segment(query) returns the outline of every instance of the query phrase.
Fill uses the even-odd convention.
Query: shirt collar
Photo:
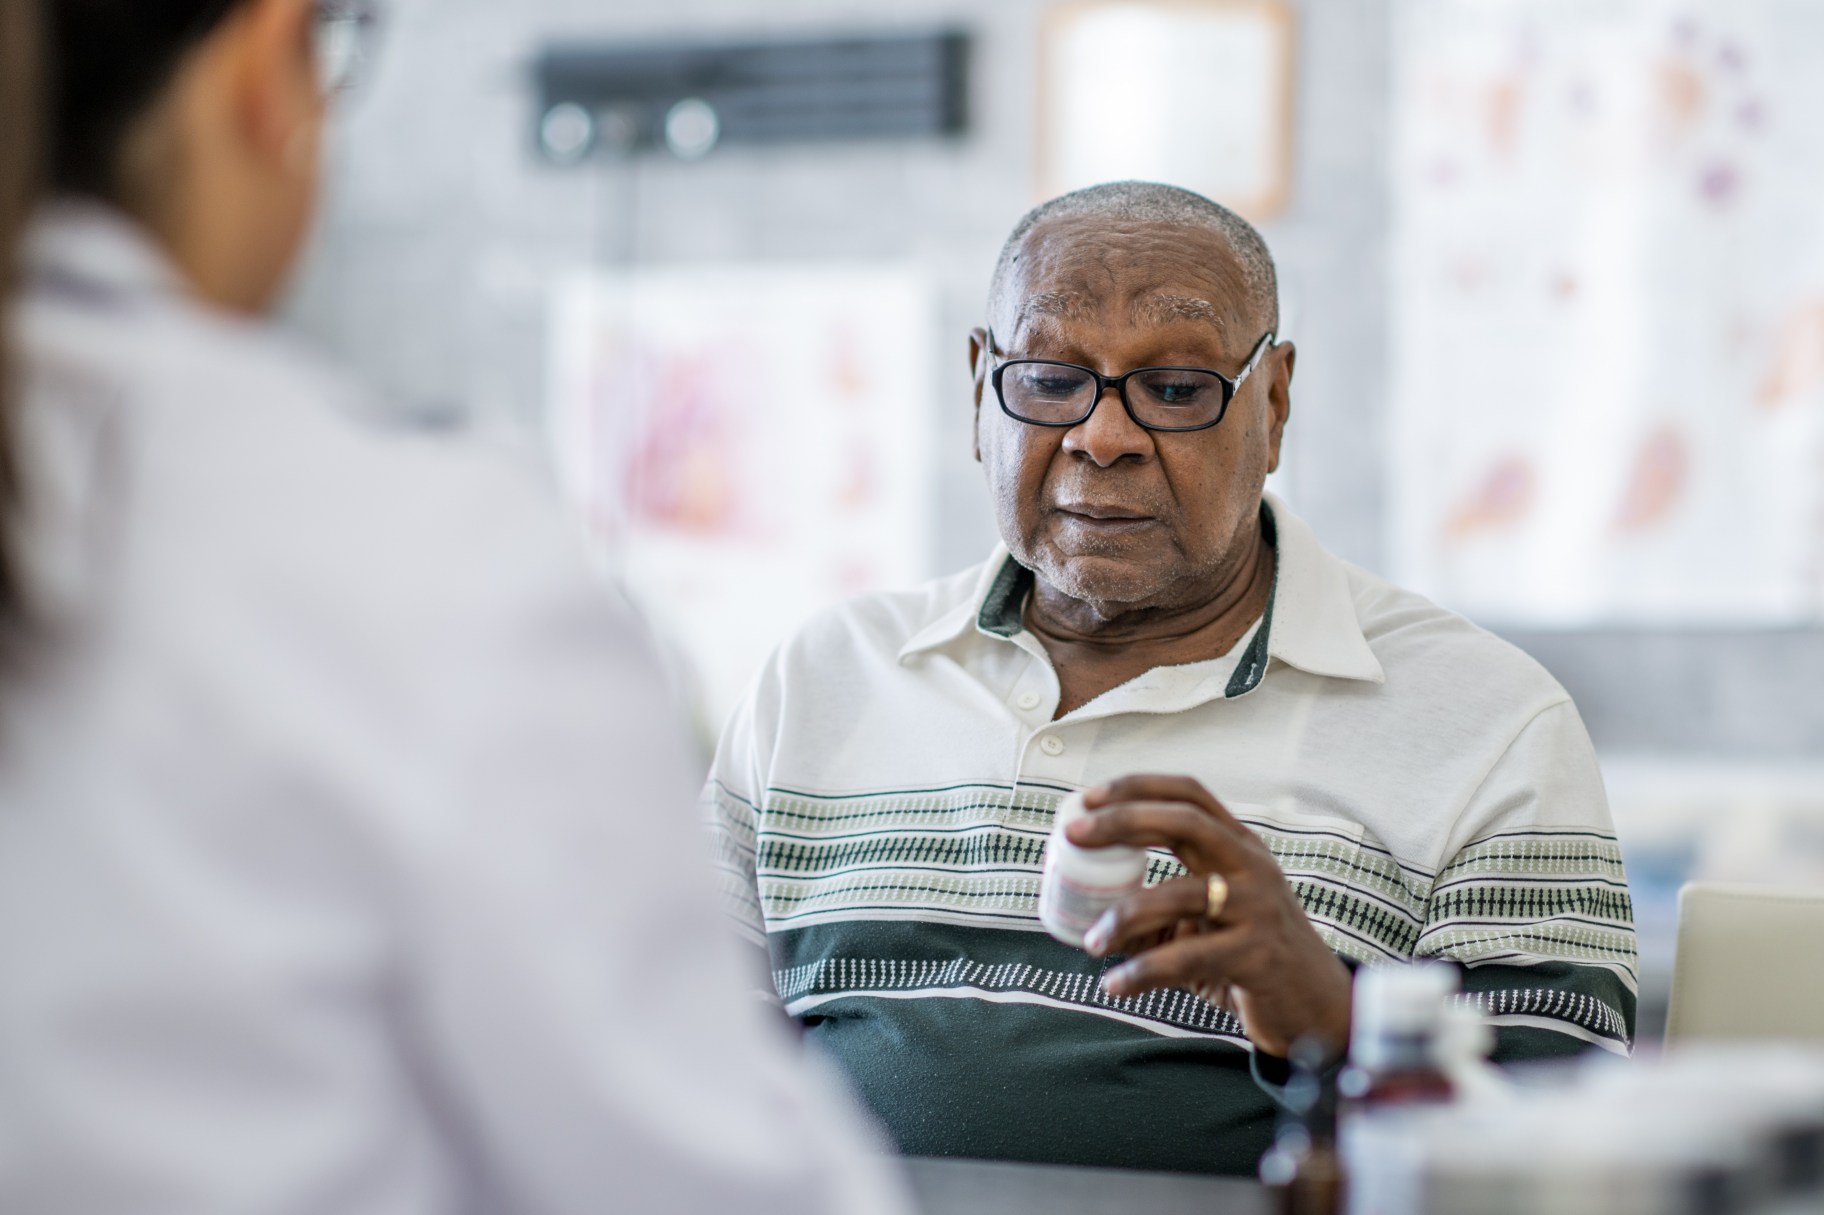
[[[975,586],[968,598],[938,616],[911,637],[901,648],[897,656],[902,663],[919,654],[941,648],[967,634],[978,621],[997,588],[1005,589],[1005,583],[1022,582],[1018,600],[1014,600],[1013,609],[1015,618],[1032,574],[1014,561],[1005,545],[997,543],[989,558],[980,569]],[[1010,634],[988,634],[1005,637]]]
[[[1269,657],[1316,675],[1381,683],[1386,676],[1362,632],[1344,563],[1323,549],[1310,528],[1271,493],[1263,501],[1262,522],[1277,550],[1275,583],[1259,631],[1238,664],[1225,692],[1230,698],[1250,692],[1262,681]],[[1014,560],[1004,545],[998,545],[982,569],[971,597],[921,629],[898,651],[901,662],[923,652],[938,649],[972,632],[995,640],[1010,640],[1025,630],[1019,616],[1034,576]]]
[[[1310,528],[1274,495],[1265,494],[1265,502],[1278,526],[1277,602],[1268,650],[1271,656],[1310,674],[1384,684],[1386,675],[1362,631],[1346,564],[1323,548]]]
[[[110,297],[185,293],[182,277],[143,229],[122,213],[102,203],[76,199],[60,199],[45,204],[35,216],[23,242],[22,261],[29,282],[42,289]]]

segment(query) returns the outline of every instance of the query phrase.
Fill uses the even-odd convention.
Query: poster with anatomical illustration
[[[1573,627],[1608,623],[1754,625],[1816,621],[1824,611],[1824,3],[1800,0],[1404,0],[1397,6],[1394,129],[1392,548],[1398,578],[1487,622]]]
[[[928,575],[936,302],[926,278],[902,266],[666,268],[582,275],[560,286],[553,315],[549,414],[560,477],[598,549],[664,638],[683,656],[702,724],[716,730],[771,651],[808,615],[850,594],[911,584]]]

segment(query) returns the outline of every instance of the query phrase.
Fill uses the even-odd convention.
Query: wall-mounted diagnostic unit
[[[624,154],[662,151],[694,160],[719,146],[960,136],[966,126],[968,35],[955,31],[778,41],[554,46],[542,53],[537,65],[539,96],[537,146],[555,164],[581,163],[599,149]]]

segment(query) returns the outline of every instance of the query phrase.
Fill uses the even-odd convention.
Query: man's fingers
[[[1177,854],[1189,867],[1206,870],[1225,870],[1239,867],[1243,862],[1244,840],[1200,808],[1182,801],[1123,801],[1092,812],[1068,826],[1067,835],[1073,843],[1086,847],[1105,847],[1113,845],[1166,848]]]
[[[1178,801],[1196,806],[1231,830],[1246,831],[1245,827],[1231,815],[1221,801],[1200,782],[1188,776],[1155,774],[1134,774],[1115,779],[1102,786],[1085,791],[1085,807],[1092,810],[1125,801]]]
[[[1182,921],[1202,916],[1207,908],[1207,883],[1204,877],[1181,877],[1152,886],[1119,901],[1096,922],[1085,936],[1084,947],[1092,956],[1100,957],[1115,953],[1135,953]]]
[[[1135,956],[1103,977],[1103,988],[1113,996],[1129,996],[1161,988],[1207,989],[1227,984],[1230,963],[1236,944],[1236,930],[1220,930],[1173,940]]]
[[[1200,782],[1191,777],[1155,774],[1137,774],[1118,778],[1104,785],[1084,791],[1085,808],[1095,811],[1124,802],[1158,802],[1181,803],[1192,806],[1238,838],[1253,840],[1253,833],[1229,812],[1225,805]]]

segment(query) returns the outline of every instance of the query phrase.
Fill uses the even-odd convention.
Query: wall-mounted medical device
[[[578,164],[599,149],[628,154],[661,150],[692,160],[720,146],[958,136],[966,128],[968,35],[955,31],[778,41],[553,46],[537,60],[539,99],[536,140],[543,155],[556,164]]]

